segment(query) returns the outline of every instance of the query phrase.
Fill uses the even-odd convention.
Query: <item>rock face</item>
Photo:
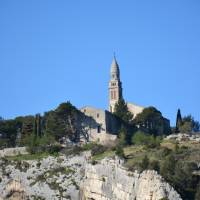
[[[163,178],[154,171],[145,171],[141,174],[137,172],[132,173],[123,168],[120,163],[122,161],[115,159],[116,160],[103,159],[100,164],[92,165],[90,164],[86,165],[85,176],[84,180],[81,187],[82,191],[81,192],[82,200],[160,200],[164,198],[171,200],[180,200],[181,198],[180,196],[168,183],[164,182]]]
[[[79,191],[79,185],[82,180],[84,176],[84,168],[89,153],[85,152],[80,155],[74,156],[73,155],[69,156],[60,155],[59,157],[54,157],[50,156],[41,160],[19,161],[7,161],[4,159],[0,159],[0,199],[6,200],[10,199],[21,200],[23,199],[18,195],[23,191],[24,200],[25,199],[33,200],[37,199],[46,200],[44,199],[53,200],[80,200]]]
[[[0,150],[0,158],[6,156],[13,156],[17,155],[22,154],[22,155],[27,154],[26,148],[24,147],[18,147],[16,148],[6,148],[2,150]]]
[[[37,199],[60,200],[110,200],[160,200],[163,198],[170,200],[181,200],[180,195],[154,171],[145,171],[142,173],[127,171],[123,166],[123,162],[117,158],[114,159],[106,158],[100,161],[96,165],[91,164],[90,155],[89,151],[75,156],[68,156],[61,155],[58,157],[52,157],[50,156],[41,160],[23,161],[11,161],[1,158],[0,161],[0,199],[6,200],[10,199],[19,200],[26,199],[33,200]]]
[[[165,140],[175,140],[179,142],[184,141],[191,141],[196,143],[200,143],[200,133],[193,134],[179,133],[177,134],[172,134],[166,137]]]

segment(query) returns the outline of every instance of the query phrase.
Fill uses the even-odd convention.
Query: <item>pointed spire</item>
[[[114,54],[111,66],[111,73],[115,73],[119,74],[119,67],[116,59],[115,52],[114,53]]]

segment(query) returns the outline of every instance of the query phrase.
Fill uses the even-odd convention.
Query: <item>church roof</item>
[[[115,57],[116,56],[114,56],[111,66],[111,73],[119,73],[119,66]]]

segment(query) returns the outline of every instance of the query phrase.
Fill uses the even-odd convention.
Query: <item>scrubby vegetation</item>
[[[178,144],[175,142],[168,142],[162,141],[160,146],[153,147],[146,144],[142,144],[130,146],[124,148],[125,155],[126,159],[125,166],[129,168],[129,170],[136,170],[142,171],[147,169],[151,169],[155,170],[162,175],[165,179],[167,181],[181,194],[182,198],[187,200],[194,199],[198,199],[197,195],[199,191],[198,184],[200,184],[200,178],[199,174],[194,173],[198,168],[197,163],[200,163],[200,157],[196,155],[200,153],[200,148],[199,144],[192,144],[189,142]]]
[[[200,174],[199,173],[195,174],[195,172],[198,168],[197,163],[200,163],[200,147],[198,143],[193,143],[189,141],[178,143],[175,141],[170,141],[164,140],[159,136],[147,135],[139,130],[132,138],[133,144],[129,145],[123,142],[125,137],[121,133],[118,144],[115,148],[104,148],[103,152],[99,151],[98,154],[92,156],[94,164],[100,159],[107,157],[112,157],[116,154],[125,160],[124,164],[129,170],[133,171],[137,170],[141,172],[148,169],[151,170],[155,170],[164,177],[165,180],[170,183],[181,196],[185,200],[189,200],[193,199],[198,200],[199,196]]]
[[[154,148],[159,147],[162,140],[162,137],[161,136],[157,136],[157,137],[153,135],[147,134],[141,131],[138,131],[133,135],[132,140],[132,144],[139,145],[146,145],[148,147]]]
[[[176,121],[176,125],[175,132],[177,133],[182,132],[180,133],[196,132],[200,131],[200,123],[198,121],[194,120],[194,118],[190,115],[186,116],[182,118],[180,109],[178,109],[177,114]]]

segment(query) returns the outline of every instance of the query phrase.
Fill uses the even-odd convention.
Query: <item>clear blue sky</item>
[[[108,105],[108,86],[110,67],[114,50],[121,69],[121,77],[123,84],[125,100],[145,106],[153,105],[162,111],[163,115],[169,118],[174,125],[177,109],[181,107],[182,115],[191,114],[199,121],[200,119],[200,0],[194,0],[111,0],[16,0],[0,0],[0,7],[0,116],[7,118],[47,111],[54,108],[60,103],[69,100],[77,107],[88,105],[106,109]]]

